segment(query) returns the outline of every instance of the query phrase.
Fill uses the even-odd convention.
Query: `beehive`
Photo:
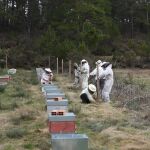
[[[84,134],[52,134],[51,138],[52,142],[51,141],[52,145],[52,150],[88,150],[88,137]]]
[[[0,82],[7,82],[12,78],[8,75],[3,75],[5,76],[0,76]]]
[[[54,110],[63,110],[68,111],[68,100],[67,99],[57,100],[51,99],[53,100],[47,100],[47,112],[49,113]]]
[[[66,112],[65,114],[64,112],[64,115],[52,115],[51,113],[48,114],[48,118],[49,122],[48,121],[49,131],[51,133],[74,133],[75,131],[75,115],[74,113],[70,113]],[[54,114],[55,111],[53,111],[53,114]],[[57,114],[57,110],[58,111],[57,109],[56,114]]]
[[[53,89],[45,89],[45,92],[48,93],[63,93],[62,90],[61,90],[57,88],[56,89],[52,88]]]
[[[45,96],[47,100],[56,98],[57,97],[62,97],[64,100],[65,98],[66,97],[64,93],[58,93],[60,92],[56,93],[46,93],[46,96]]]
[[[59,89],[58,86],[54,85],[53,86],[47,85],[46,85],[45,86],[41,86],[42,90],[42,92],[45,92],[47,90],[53,90],[56,89],[54,90]]]

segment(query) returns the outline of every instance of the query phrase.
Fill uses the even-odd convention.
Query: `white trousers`
[[[88,75],[82,75],[81,78],[81,86],[82,90],[88,87],[88,77],[89,79]]]
[[[109,80],[105,80],[104,86],[102,90],[102,99],[106,102],[110,101],[110,95],[109,97],[113,84],[113,80],[111,79],[107,79]]]

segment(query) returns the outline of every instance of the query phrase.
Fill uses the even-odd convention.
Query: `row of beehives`
[[[13,69],[8,69],[7,72],[7,74],[3,75],[0,76],[0,86],[4,86],[7,85],[8,82],[12,79],[11,76],[12,75],[16,73],[16,69],[12,68]]]
[[[9,75],[2,75],[4,76],[0,76],[0,86],[4,86],[8,84],[7,83],[11,80],[11,76]]]
[[[88,148],[88,137],[84,134],[76,134],[75,118],[76,116],[74,113],[70,112],[68,112],[68,100],[67,100],[65,95],[61,89],[56,85],[52,84],[44,84],[46,85],[41,85],[43,94],[44,95],[47,108],[48,118],[48,125],[49,131],[51,135],[51,140],[52,150],[87,150]],[[37,68],[36,70],[39,81],[40,81],[40,76],[42,75],[43,71],[41,68]]]

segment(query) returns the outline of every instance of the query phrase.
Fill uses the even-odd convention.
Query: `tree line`
[[[129,62],[129,64],[139,56],[146,57],[146,58],[150,56],[150,44],[149,40],[150,36],[150,1],[148,0],[77,0],[73,1],[67,0],[0,0],[0,33],[1,56],[3,53],[3,49],[7,49],[11,55],[11,61],[14,62],[12,55],[16,55],[24,61],[27,59],[31,62],[39,60],[39,56],[43,56],[52,55],[67,59],[68,57],[74,59],[84,55],[110,55],[119,62],[124,61],[124,63]],[[38,60],[35,58],[38,57]]]

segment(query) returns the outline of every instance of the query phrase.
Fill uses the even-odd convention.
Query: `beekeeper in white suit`
[[[45,71],[44,69],[45,72],[44,71],[41,77],[41,84],[52,84],[53,74],[50,68],[45,68]]]
[[[75,77],[73,85],[77,87],[79,87],[80,79],[80,69],[77,63],[74,63],[74,77]]]
[[[110,96],[109,96],[113,85],[114,79],[113,80],[113,75],[112,64],[111,64],[107,62],[103,62],[101,65],[101,66],[103,70],[100,72],[99,73],[99,79],[104,79],[104,86],[103,86],[101,94],[102,94],[102,98],[104,102],[110,102]]]
[[[110,101],[110,99],[109,95],[111,91],[113,83],[113,76],[112,65],[108,62],[103,62],[100,60],[99,60],[94,64],[97,64],[95,65],[99,67],[98,68],[96,67],[90,74],[90,76],[95,76],[95,84],[97,84],[97,79],[98,77],[96,76],[99,76],[99,82],[101,93],[101,94],[103,101],[108,102]],[[99,71],[97,74],[97,70]]]
[[[97,77],[100,73],[101,71],[102,73],[103,69],[101,66],[102,66],[102,62],[103,61],[99,60],[95,62],[96,66],[96,67],[90,74],[90,76],[95,76],[95,85],[97,85],[97,78],[99,77]],[[98,69],[99,72],[97,72]],[[101,88],[101,85],[100,86]]]
[[[81,62],[81,66],[80,70],[81,76],[80,74],[81,86],[82,90],[88,87],[88,82],[89,74],[89,70],[90,68],[88,63],[84,58]]]

